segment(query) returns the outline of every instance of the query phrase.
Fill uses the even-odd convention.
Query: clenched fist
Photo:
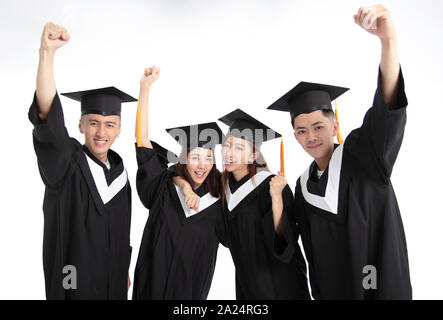
[[[186,186],[182,188],[182,192],[184,193],[185,198],[185,202],[189,207],[197,212],[199,212],[199,208],[200,197],[196,194],[195,194],[190,186]]]
[[[381,5],[375,5],[362,7],[358,10],[358,13],[354,15],[354,21],[368,32],[377,36],[382,40],[387,40],[396,39],[396,34],[392,19],[390,14],[388,10]]]
[[[159,78],[160,72],[160,68],[153,66],[149,68],[145,68],[144,73],[141,79],[140,80],[140,87],[145,89],[149,89],[154,82]]]
[[[41,39],[41,45],[40,50],[46,51],[52,53],[56,51],[59,48],[66,44],[70,40],[70,36],[66,29],[60,26],[53,23],[47,23],[44,28]]]
[[[279,171],[279,175],[273,177],[270,182],[270,192],[271,198],[280,197],[281,197],[283,189],[284,189],[287,184],[287,181],[283,175]]]

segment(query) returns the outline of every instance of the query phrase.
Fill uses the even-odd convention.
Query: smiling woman
[[[184,148],[177,164],[176,168],[178,175],[182,177],[191,185],[193,189],[198,189],[204,183],[206,183],[209,193],[214,196],[219,196],[220,190],[219,173],[214,163],[214,159],[213,150],[197,147],[191,150],[188,148]]]
[[[221,209],[220,199],[219,172],[214,164],[213,150],[222,140],[221,130],[215,122],[169,129],[166,130],[182,145],[182,151],[176,168],[179,175],[184,180],[183,189],[175,185],[167,166],[171,159],[168,151],[149,139],[148,108],[149,91],[152,84],[159,76],[159,68],[147,68],[140,82],[140,102],[142,146],[136,148],[138,166],[137,179],[137,189],[141,202],[150,212],[143,235],[135,271],[133,299],[180,299],[184,300],[195,299],[206,299],[211,285],[219,243],[225,244],[225,227]],[[195,202],[195,198],[189,199],[193,189],[200,198],[199,202]],[[205,130],[216,134],[203,139]]]
[[[222,156],[225,169],[222,176],[223,207],[227,222],[227,236],[229,240],[229,248],[236,267],[236,298],[249,300],[254,299],[310,299],[305,272],[305,264],[299,246],[289,244],[294,237],[298,238],[297,232],[291,233],[282,233],[282,225],[286,224],[293,200],[292,193],[286,181],[282,175],[274,176],[268,169],[260,150],[261,144],[281,135],[240,109],[239,108],[219,119],[230,127],[222,148]]]

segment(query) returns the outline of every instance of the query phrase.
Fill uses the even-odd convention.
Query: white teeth
[[[98,145],[102,145],[102,146],[106,145],[107,141],[103,140],[94,140],[94,142]]]

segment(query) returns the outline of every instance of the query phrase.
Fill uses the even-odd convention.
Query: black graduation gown
[[[269,192],[269,183],[274,175],[263,171],[256,174],[251,180],[249,174],[237,183],[232,175],[226,188],[226,200],[224,205],[227,216],[228,245],[236,268],[236,298],[240,300],[263,299],[310,299],[307,283],[305,262],[299,247],[296,243],[297,234],[292,234],[284,232],[281,238],[275,234],[272,207],[272,202]],[[291,212],[290,207],[293,203],[293,197],[291,189],[287,185],[283,191],[283,201],[284,205],[282,225],[287,223],[286,215]]]
[[[404,90],[404,81],[400,71],[398,96],[396,108],[390,111],[384,102],[380,85],[381,77],[379,73],[378,84],[372,108],[368,110],[361,127],[351,132],[343,144],[336,147],[330,163],[319,180],[316,175],[315,161],[298,180],[295,193],[295,210],[305,251],[309,264],[311,289],[314,299],[411,299],[412,291],[410,282],[407,249],[404,231],[398,205],[390,179],[392,169],[402,142],[406,120],[407,99]],[[368,289],[368,283],[375,285],[373,275],[377,275],[376,289]],[[364,270],[365,266],[374,266],[376,271],[369,269]],[[362,286],[365,279],[366,289]]]
[[[127,299],[127,283],[131,252],[130,242],[131,198],[131,190],[122,159],[111,149],[108,153],[108,159],[111,164],[110,170],[76,140],[69,137],[64,124],[63,112],[58,95],[56,95],[46,121],[42,122],[38,115],[37,101],[35,96],[29,111],[29,119],[34,124],[33,141],[41,176],[45,185],[45,193],[43,206],[44,220],[43,259],[47,299]],[[72,270],[63,272],[63,268],[68,265],[76,267],[77,289],[64,290],[63,278],[75,275]]]
[[[201,198],[198,214],[188,208],[178,197],[184,195],[173,182],[167,168],[167,159],[156,143],[152,142],[154,149],[144,148],[136,148],[137,158],[139,168],[137,174],[137,191],[142,202],[149,211],[149,215],[144,231],[136,267],[134,280],[133,299],[176,300],[201,300],[206,299],[210,288],[215,267],[218,247],[220,242],[224,243],[225,226],[219,197],[212,197],[204,184],[195,191]]]

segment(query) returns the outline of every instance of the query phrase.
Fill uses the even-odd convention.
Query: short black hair
[[[332,121],[335,119],[335,115],[334,111],[330,110],[321,110],[323,115],[324,116],[328,118]],[[291,125],[294,129],[294,121],[295,117],[293,117],[291,121]]]
[[[322,110],[322,112],[324,116],[329,118],[330,120],[334,120],[335,116],[334,111],[330,110]]]

